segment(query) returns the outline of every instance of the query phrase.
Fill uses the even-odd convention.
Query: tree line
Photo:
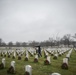
[[[73,37],[71,34],[67,34],[65,35],[61,38],[57,36],[55,37],[49,37],[49,39],[44,41],[39,42],[35,41],[25,42],[18,42],[14,43],[11,41],[7,43],[3,42],[2,38],[0,38],[0,47],[26,47],[30,46],[33,47],[38,45],[43,46],[49,47],[47,46],[56,47],[60,47],[64,46],[69,47],[76,47],[76,40],[75,42],[76,38],[76,34],[75,33]]]

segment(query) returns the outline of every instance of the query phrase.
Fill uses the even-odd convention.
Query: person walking
[[[35,46],[37,47],[37,51],[36,49],[38,56],[38,57],[42,57],[41,48],[40,46]]]

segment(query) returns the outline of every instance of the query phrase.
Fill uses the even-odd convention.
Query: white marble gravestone
[[[48,56],[48,53],[46,51],[46,56]]]
[[[26,65],[25,68],[25,72],[28,72],[30,74],[28,75],[32,75],[32,67],[30,65]]]
[[[1,52],[2,57],[3,56],[3,52]]]
[[[19,52],[18,56],[21,57],[21,54]]]
[[[57,57],[58,57],[58,54],[53,55]]]
[[[47,60],[49,61],[50,64],[50,56],[47,56]]]
[[[38,55],[35,55],[35,59],[38,59]]]
[[[68,58],[63,58],[63,63],[66,63],[68,66]]]
[[[2,62],[5,68],[5,57],[4,59],[3,57]]]
[[[57,73],[53,73],[50,75],[62,75],[58,73]]]
[[[16,52],[14,50],[14,57],[16,57]]]
[[[5,56],[7,53],[7,51],[5,51]]]
[[[26,54],[26,58],[29,58],[28,54]]]
[[[26,49],[26,54],[27,56],[28,52]]]
[[[59,55],[62,55],[61,51],[60,53],[59,51]]]
[[[9,51],[8,56],[10,56],[10,52]]]
[[[70,58],[70,54],[69,53],[65,56],[68,58]]]
[[[11,65],[14,69],[15,71],[15,61],[11,61]]]

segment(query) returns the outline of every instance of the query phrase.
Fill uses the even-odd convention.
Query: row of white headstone
[[[48,53],[45,49],[44,51],[44,56],[47,57],[48,55]]]
[[[30,50],[28,51],[28,50],[26,50],[26,58],[29,59],[29,54],[28,53],[30,51],[31,54],[31,51],[32,51],[32,53],[35,53],[32,50],[30,51]],[[21,51],[19,50],[19,51],[17,50],[18,56],[21,57],[21,54],[23,54],[24,53],[24,51]],[[45,55],[47,56],[47,59],[48,59],[48,52],[46,50],[44,50]],[[16,58],[16,52],[15,51],[12,51],[13,52],[13,55]],[[72,51],[72,50],[65,56],[68,57]],[[54,54],[54,57],[57,57],[58,58],[58,54]],[[37,59],[38,60],[38,55],[35,55],[35,59]],[[64,53],[69,50],[63,50],[63,53]],[[49,50],[50,53],[53,52],[54,52]],[[62,52],[60,49],[58,52],[60,51]],[[10,54],[10,50],[8,54]],[[49,61],[50,61],[50,58]],[[54,50],[55,51],[55,50]],[[57,52],[57,51],[56,52]]]
[[[16,50],[18,51],[12,50],[11,52],[9,51],[8,50],[8,54],[10,57],[11,53],[13,53],[13,55],[16,59],[16,52],[17,54],[20,58],[22,54],[23,55],[25,51],[21,50]],[[52,51],[48,50],[49,52],[50,53],[54,55],[55,56],[53,57],[58,57],[58,55],[63,53],[67,51],[68,50],[62,50],[64,51],[58,50],[60,51],[54,50]],[[34,56],[35,50],[29,49],[30,50],[26,50],[26,58],[29,58],[28,52],[30,52],[30,54]],[[45,56],[48,56],[48,54],[47,50],[44,50]],[[7,53],[7,51],[4,52]],[[59,53],[60,54],[57,53],[58,51]],[[54,53],[55,53],[56,54],[54,54]]]
[[[51,53],[49,54],[54,55],[54,59],[55,59],[59,58],[57,57],[60,56],[66,52],[70,50],[68,49],[64,50],[63,48],[63,50],[59,49],[54,50],[46,49],[45,53],[49,52],[47,53]],[[46,51],[47,51],[48,52],[46,52]]]
[[[66,56],[66,58],[68,58],[69,59],[71,55],[73,49],[71,49]]]
[[[32,75],[32,67],[30,65],[26,65],[24,66],[25,68],[25,72],[28,72],[30,74],[28,75]],[[9,66],[13,67],[15,73],[15,61],[11,61],[11,65]],[[5,69],[5,58],[2,59],[2,63],[4,66]]]
[[[61,51],[62,53],[64,53],[68,51],[68,54],[66,55],[66,58],[63,58],[63,63],[62,63],[62,67],[63,69],[68,69],[68,61],[70,57],[73,49],[67,49],[67,50],[63,50],[62,52],[60,49],[59,51]],[[54,54],[54,57],[58,57],[59,54],[58,53],[61,53],[59,52],[57,53],[57,51],[55,53],[57,53],[57,54]],[[50,57],[47,55],[47,59],[46,59],[50,63]],[[46,55],[48,51],[45,50],[44,52],[45,52]],[[49,53],[51,53],[52,51],[49,50]]]
[[[67,55],[66,53],[66,58],[63,58],[62,68],[64,69],[68,69],[68,64],[71,54],[73,49],[71,49],[68,53]]]

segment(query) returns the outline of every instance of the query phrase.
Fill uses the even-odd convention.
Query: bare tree
[[[25,43],[24,41],[22,44],[23,47],[26,47],[27,45],[26,41]]]
[[[51,48],[52,47],[54,43],[54,39],[51,37],[49,38],[50,44]]]
[[[32,40],[29,44],[29,46],[35,47],[33,46],[39,45],[39,42],[33,41]]]
[[[1,46],[5,47],[7,45],[5,44],[7,43],[3,42],[2,41]]]
[[[13,46],[13,42],[12,41],[8,43],[8,46],[11,47]]]
[[[2,43],[2,39],[0,37],[0,47]]]
[[[73,48],[76,47],[76,32],[73,37],[72,35],[73,38],[72,41]]]
[[[16,46],[19,47],[21,46],[21,43],[20,42],[16,42]]]
[[[70,39],[71,35],[69,34],[65,34],[67,35],[64,35],[62,39],[64,43],[64,45],[68,45],[69,48],[70,43]]]

